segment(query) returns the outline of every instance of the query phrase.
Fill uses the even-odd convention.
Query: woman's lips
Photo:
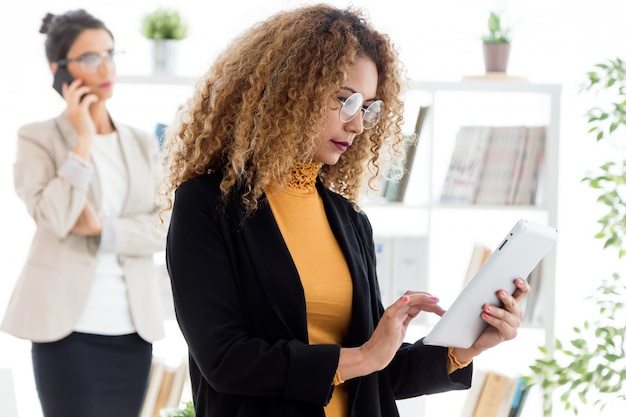
[[[350,143],[348,142],[338,142],[332,141],[332,142],[340,151],[345,152],[348,148],[350,145]]]

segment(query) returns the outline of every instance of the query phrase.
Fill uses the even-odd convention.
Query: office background
[[[514,31],[508,74],[526,77],[533,82],[559,83],[563,85],[559,171],[559,227],[561,234],[557,250],[557,329],[567,329],[585,314],[585,309],[574,309],[609,273],[619,269],[615,254],[602,251],[600,242],[592,238],[597,231],[596,220],[601,214],[593,193],[579,180],[616,150],[608,145],[599,145],[586,132],[584,113],[593,103],[593,97],[578,92],[587,71],[596,63],[618,56],[626,59],[626,3],[621,0],[520,0],[508,1],[440,0],[436,1],[370,0],[338,1],[327,1],[340,6],[350,4],[367,9],[375,26],[389,34],[396,44],[408,75],[411,79],[445,81],[484,73],[480,37],[484,31],[489,9],[503,10]],[[255,0],[241,1],[147,0],[143,2],[82,0],[27,0],[0,4],[2,55],[0,62],[0,122],[4,147],[0,153],[0,190],[3,200],[0,221],[0,259],[3,267],[0,282],[0,315],[4,310],[28,248],[33,226],[12,187],[12,172],[17,128],[26,122],[53,117],[63,110],[63,103],[50,86],[52,81],[43,50],[44,36],[38,33],[42,17],[48,12],[60,13],[72,8],[84,8],[104,20],[116,36],[117,48],[127,52],[118,65],[118,74],[146,74],[150,72],[148,43],[139,32],[141,16],[158,6],[175,6],[189,22],[191,30],[180,51],[179,72],[181,76],[198,76],[209,66],[212,59],[235,36],[251,24],[279,10],[308,3],[303,1]],[[13,368],[20,416],[39,417],[39,411],[30,366],[30,344],[0,333],[0,368]],[[157,109],[143,109],[149,113],[154,112],[154,120],[168,118]],[[147,129],[152,127],[144,115],[139,123]],[[122,120],[133,123],[133,114],[124,114]],[[173,100],[163,95],[162,101]]]

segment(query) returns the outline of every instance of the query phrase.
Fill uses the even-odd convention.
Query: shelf
[[[460,81],[410,81],[409,86],[411,90],[416,90],[433,92],[450,91],[489,92],[516,92],[535,93],[560,94],[561,90],[561,86],[557,84],[539,83],[531,83],[526,81],[497,79],[492,79],[486,78],[484,79],[468,79]]]
[[[150,84],[173,85],[193,85],[200,79],[200,75],[196,77],[192,76],[183,76],[168,74],[152,74],[148,75],[117,75],[116,80],[118,83],[133,84]]]
[[[469,204],[439,203],[434,203],[430,205],[424,204],[404,204],[401,202],[392,202],[383,201],[379,202],[367,202],[360,205],[360,206],[364,211],[384,209],[401,210],[429,209],[432,210],[467,210],[518,211],[543,212],[547,210],[547,208],[541,205],[517,205],[513,204],[503,205]]]

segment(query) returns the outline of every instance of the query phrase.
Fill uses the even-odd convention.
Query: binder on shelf
[[[401,296],[408,290],[424,290],[428,284],[425,279],[427,272],[427,250],[428,245],[426,237],[399,237],[394,239],[392,262],[393,268],[392,302]]]
[[[383,305],[388,306],[408,290],[422,290],[428,286],[425,279],[427,272],[427,237],[420,236],[418,237],[375,237],[376,267]]]
[[[393,238],[379,237],[375,237],[375,243],[376,268],[380,291],[381,291],[381,298],[385,306],[389,305],[392,298],[393,284],[393,243]]]

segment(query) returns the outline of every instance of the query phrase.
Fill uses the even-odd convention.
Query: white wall
[[[583,114],[590,104],[590,97],[578,95],[578,87],[593,64],[615,56],[626,57],[626,3],[621,0],[517,0],[506,3],[507,15],[514,24],[513,43],[508,73],[528,77],[531,81],[563,84],[560,173],[560,197],[557,292],[557,329],[565,332],[576,319],[584,315],[584,310],[573,308],[610,272],[617,269],[614,253],[602,253],[599,242],[591,238],[597,230],[595,221],[600,215],[592,193],[580,181],[587,171],[597,166],[609,154],[585,134]],[[138,32],[140,17],[154,6],[175,4],[189,21],[192,31],[181,52],[180,65],[182,75],[197,75],[204,71],[218,51],[225,47],[230,39],[250,24],[278,10],[303,4],[298,1],[258,0],[214,2],[200,2],[192,0],[135,2],[116,0],[106,2],[91,0],[27,0],[23,2],[0,3],[2,55],[0,59],[0,121],[3,128],[4,151],[0,153],[0,189],[4,197],[0,222],[0,259],[4,270],[0,279],[0,315],[4,310],[27,250],[33,226],[12,188],[12,165],[15,149],[15,133],[19,125],[34,120],[52,117],[62,110],[62,103],[50,87],[51,79],[43,53],[43,36],[38,33],[41,19],[47,11],[58,13],[81,6],[104,20],[116,35],[117,47],[128,52],[119,66],[119,72],[149,72],[147,43]],[[337,5],[353,4],[367,8],[376,26],[390,35],[397,45],[409,76],[422,80],[457,80],[466,75],[483,73],[480,38],[489,8],[503,6],[503,2],[490,1],[446,0],[433,1],[419,0],[356,0],[351,2],[328,1]],[[40,416],[31,374],[28,343],[0,333],[0,367],[14,368],[20,416]],[[133,115],[125,114],[124,119],[132,122]]]

